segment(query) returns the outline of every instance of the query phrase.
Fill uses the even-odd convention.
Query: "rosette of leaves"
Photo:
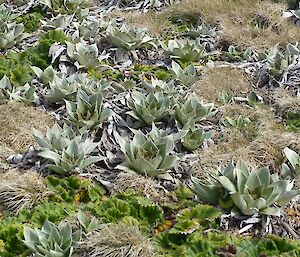
[[[288,160],[289,162],[289,167],[285,162],[282,166],[282,168],[281,175],[285,177],[291,177],[291,178],[300,176],[300,156],[294,151],[287,147],[285,147],[284,150],[284,154]]]
[[[132,110],[127,113],[138,121],[134,123],[134,127],[149,125],[154,122],[159,121],[166,117],[169,113],[171,102],[170,97],[161,92],[154,92],[156,93],[150,92],[147,96],[137,91],[131,93],[131,98],[128,102],[128,107]]]
[[[24,229],[24,244],[34,253],[38,256],[43,257],[55,257],[53,256],[62,257],[71,257],[74,251],[78,246],[81,239],[81,230],[77,230],[77,231],[73,233],[70,224],[66,223],[65,225],[60,224],[58,226],[51,222],[46,220],[42,228],[40,229],[33,229],[29,227],[25,226]]]
[[[209,139],[213,136],[214,132],[213,130],[205,132],[202,128],[197,128],[193,120],[190,120],[183,128],[183,130],[187,132],[186,133],[185,136],[181,139],[182,145],[187,149],[191,151],[193,151],[200,147],[204,141]]]
[[[183,103],[182,101],[178,101],[175,108],[175,119],[179,127],[184,127],[187,123],[191,121],[191,120],[197,123],[203,120],[208,119],[212,117],[216,114],[216,110],[214,110],[214,105],[212,104],[206,104],[202,103],[196,99],[194,98],[190,98],[192,99],[189,99]]]
[[[16,44],[21,41],[29,35],[25,33],[24,32],[25,29],[23,24],[7,23],[1,19],[0,20],[0,50],[4,50],[12,47]]]
[[[41,20],[42,26],[43,24],[43,29],[47,30],[52,29],[50,30],[57,29],[64,30],[69,27],[71,23],[74,18],[74,14],[72,15],[64,15],[60,14],[55,17],[51,19]]]
[[[104,17],[100,16],[100,18],[88,17],[82,21],[80,22],[74,22],[73,25],[75,26],[76,30],[72,37],[79,38],[87,39],[92,38],[99,36],[99,34],[106,30],[108,26],[108,21],[107,23],[104,19]]]
[[[4,75],[2,79],[0,81],[0,100],[14,100],[18,101],[23,102],[26,104],[38,103],[38,96],[37,96],[35,87],[28,84],[23,85],[25,86],[13,87],[9,79]]]
[[[186,86],[190,86],[196,81],[197,77],[197,72],[194,66],[191,64],[188,66],[184,68],[182,68],[179,64],[174,61],[172,61],[172,66],[170,70],[171,73],[173,78],[181,83]]]
[[[99,53],[98,48],[96,44],[88,45],[85,46],[84,44],[80,42],[75,44],[69,43],[71,42],[66,42],[67,46],[67,54],[70,59],[76,62],[74,64],[78,69],[83,68],[88,69],[97,67],[100,65],[100,61],[106,58],[105,56],[99,56]]]
[[[190,29],[189,27],[186,34],[194,39],[198,38],[209,37],[213,38],[217,36],[216,28],[210,28],[203,23],[197,27],[192,26]]]
[[[286,72],[290,67],[293,63],[296,57],[300,55],[300,51],[297,45],[289,44],[287,44],[285,51],[281,51],[278,47],[278,46],[271,48],[267,56],[266,55],[267,65],[268,69],[271,75],[276,79],[280,79],[284,72]]]
[[[249,118],[242,115],[241,114],[238,118],[234,119],[233,119],[229,117],[225,117],[222,121],[223,125],[226,127],[231,127],[237,129],[241,129],[248,125],[248,124],[252,122]]]
[[[252,52],[250,48],[248,48],[244,51],[239,51],[232,45],[230,45],[227,52],[225,53],[226,59],[228,59],[230,61],[239,61],[248,60],[250,57]]]
[[[47,85],[54,80],[55,75],[59,74],[58,73],[56,70],[55,71],[51,65],[44,70],[44,71],[38,67],[34,66],[31,66],[31,68],[34,72],[40,81],[45,85]]]
[[[42,4],[46,6],[50,9],[55,12],[72,14],[73,13],[77,11],[81,10],[89,6],[89,1],[87,0],[40,0],[40,4]]]
[[[52,128],[47,128],[46,136],[45,134],[40,131],[33,129],[33,136],[36,142],[38,143],[42,150],[49,150],[59,152],[68,147],[73,139],[75,138],[85,140],[86,138],[86,133],[83,132],[85,131],[79,131],[79,133],[76,131],[71,127],[65,124],[61,127],[58,123],[55,123]]]
[[[98,156],[89,156],[94,150],[98,145],[98,143],[94,143],[92,139],[88,138],[74,138],[67,147],[58,152],[53,150],[45,149],[38,154],[45,159],[49,160],[55,164],[49,164],[45,167],[54,172],[59,174],[66,175],[73,173],[77,171],[81,171],[83,170],[92,164],[97,162],[103,159],[102,157]]]
[[[0,19],[5,22],[12,21],[13,21],[21,14],[17,13],[13,13],[11,8],[7,7],[3,4],[1,4],[0,7]]]
[[[167,45],[161,41],[161,45],[164,51],[169,54],[172,59],[177,59],[184,68],[186,65],[191,63],[197,61],[205,56],[205,44],[199,44],[195,41],[185,40],[178,40],[174,39],[176,40],[169,40]]]
[[[139,131],[134,131],[134,136],[132,140],[128,141],[121,137],[122,136],[117,135],[117,140],[124,155],[125,160],[122,164],[117,166],[116,168],[130,173],[135,173],[153,177],[163,175],[179,164],[180,159],[177,155],[172,155],[175,145],[175,141],[179,140],[185,133],[164,136],[153,123],[152,129],[148,134],[144,134],[143,132]]]
[[[120,27],[115,26],[111,24],[110,24],[107,29],[106,31],[108,40],[115,46],[122,49],[126,51],[130,51],[142,48],[147,48],[151,46],[157,47],[156,46],[155,42],[154,44],[154,39],[148,35],[146,29],[142,28],[130,28],[124,24]]]
[[[233,208],[233,213],[241,213],[245,215],[263,214],[268,215],[280,215],[281,208],[277,206],[283,206],[286,204],[296,196],[300,194],[300,190],[292,190],[294,183],[286,179],[280,179],[277,174],[270,174],[270,171],[268,167],[250,170],[243,162],[239,161],[236,166],[230,164],[226,167],[221,167],[217,172],[209,173],[208,179],[204,182],[195,178],[192,179],[193,183],[192,188],[200,200],[206,202],[213,204],[218,204],[223,208]]]
[[[178,92],[175,87],[174,82],[174,81],[167,82],[162,80],[157,79],[152,77],[151,80],[151,81],[146,80],[142,81],[142,84],[146,91],[149,92],[161,92],[165,93],[169,95],[173,95],[178,94]]]
[[[109,108],[104,107],[102,94],[100,92],[90,95],[83,89],[79,89],[77,93],[76,102],[73,102],[65,100],[68,118],[71,123],[79,127],[85,127],[88,129],[95,129],[99,127],[103,122],[107,120],[107,118],[113,114],[112,110],[108,109]]]

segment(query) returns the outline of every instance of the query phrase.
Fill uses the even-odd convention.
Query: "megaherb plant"
[[[21,14],[17,13],[13,13],[11,8],[7,7],[3,4],[1,4],[0,7],[0,19],[5,22],[13,21]]]
[[[204,141],[209,139],[213,136],[214,132],[213,130],[205,132],[202,128],[197,128],[193,120],[190,120],[183,128],[184,132],[185,130],[186,132],[185,136],[181,140],[184,147],[189,150],[191,151],[195,150],[201,146]]]
[[[36,130],[34,132],[34,136],[37,142],[41,147],[41,151],[38,156],[40,156],[54,163],[55,164],[48,164],[46,167],[56,173],[61,174],[68,174],[72,173],[76,171],[80,171],[84,169],[90,165],[101,160],[101,157],[97,156],[89,156],[98,144],[93,142],[93,140],[87,137],[87,133],[82,133],[78,135],[69,127],[65,126],[63,128],[55,124],[52,129],[48,129],[46,136],[45,136],[40,132]]]
[[[74,251],[78,246],[81,239],[81,230],[77,230],[77,231],[73,233],[70,224],[66,223],[65,225],[60,224],[58,226],[51,222],[46,220],[41,230],[37,229],[33,229],[29,227],[24,227],[24,242],[27,247],[34,253],[39,257],[55,257],[53,256],[62,257],[71,257]]]
[[[214,110],[214,105],[212,104],[206,104],[202,103],[195,98],[191,98],[184,102],[182,101],[178,101],[175,108],[175,119],[177,123],[178,126],[182,128],[183,127],[188,123],[191,121],[197,123],[203,120],[208,119],[212,117],[216,114],[216,110]]]
[[[0,50],[4,50],[13,47],[13,46],[21,41],[29,35],[25,33],[24,32],[25,29],[23,24],[19,24],[6,22],[1,19],[0,20]]]
[[[170,71],[172,74],[173,79],[174,79],[186,86],[190,86],[196,81],[197,77],[197,72],[194,66],[191,64],[183,69],[177,62],[173,61],[172,62],[172,66],[170,70]]]
[[[250,48],[249,48],[244,51],[239,51],[232,45],[230,45],[227,52],[225,52],[225,60],[232,61],[239,61],[248,60],[250,57],[252,52]]]
[[[182,40],[169,40],[167,45],[161,41],[161,45],[164,51],[169,54],[171,58],[174,59],[178,60],[183,67],[193,62],[197,61],[205,56],[205,44],[201,44],[196,41]]]
[[[74,64],[78,69],[83,68],[87,69],[94,68],[98,67],[100,65],[100,61],[104,60],[107,56],[99,56],[98,48],[96,44],[88,45],[84,45],[84,44],[80,42],[75,44],[69,43],[71,42],[66,42],[67,46],[67,54],[70,59],[74,61]]]
[[[87,0],[40,0],[40,4],[42,4],[46,6],[53,11],[59,13],[66,13],[71,14],[77,11],[79,11],[83,9],[88,7],[89,3],[89,1]]]
[[[132,110],[127,113],[138,121],[134,123],[134,127],[138,127],[152,124],[153,122],[160,121],[168,115],[170,110],[171,102],[171,97],[161,92],[150,93],[147,95],[141,93],[137,91],[131,92],[131,98],[128,102],[128,107]]]
[[[294,151],[287,147],[284,148],[284,153],[289,162],[290,166],[284,163],[282,166],[282,170],[281,172],[282,176],[291,178],[300,176],[300,156]]]
[[[76,102],[72,102],[65,100],[66,104],[68,119],[71,123],[79,127],[85,127],[89,129],[95,129],[99,127],[103,122],[107,120],[108,117],[112,115],[112,111],[104,106],[103,101],[103,97],[101,93],[97,93],[90,95],[80,88],[77,93]]]
[[[148,35],[146,29],[141,28],[133,29],[123,24],[120,28],[114,25],[110,24],[107,29],[106,31],[108,40],[115,46],[124,50],[129,51],[130,51],[142,48],[147,48],[151,46],[157,47],[156,46],[155,42],[154,44],[154,39]]]
[[[37,96],[35,87],[28,84],[23,85],[25,86],[14,87],[11,83],[9,79],[5,74],[0,81],[0,101],[7,100],[16,100],[22,102],[26,104],[36,103],[38,100],[38,96]]]
[[[280,215],[281,209],[279,206],[283,206],[286,204],[296,196],[300,194],[300,190],[292,190],[294,183],[286,179],[282,179],[276,174],[271,175],[268,167],[250,170],[243,162],[239,161],[236,166],[230,164],[225,167],[221,166],[217,171],[208,173],[207,181],[204,182],[195,178],[192,179],[193,183],[192,188],[197,195],[199,200],[215,205],[219,204],[223,208],[232,209],[234,213],[241,213],[245,215],[261,214],[270,215]]]
[[[118,135],[117,140],[124,155],[125,160],[122,164],[117,166],[116,168],[127,172],[140,174],[148,176],[159,176],[164,175],[173,168],[179,164],[180,160],[178,156],[171,154],[175,146],[175,141],[179,140],[185,133],[170,135],[163,135],[153,123],[151,132],[145,134],[139,130],[134,132],[134,136],[132,140],[128,141]]]
[[[226,127],[231,127],[237,129],[241,129],[246,126],[250,123],[252,122],[249,118],[241,115],[241,116],[237,117],[239,118],[233,119],[229,117],[225,117],[222,121],[223,125]]]

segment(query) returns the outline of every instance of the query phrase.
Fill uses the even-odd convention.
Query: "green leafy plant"
[[[213,38],[217,36],[218,35],[216,29],[217,28],[210,28],[203,23],[204,24],[201,24],[196,27],[192,25],[190,29],[189,27],[186,33],[186,34],[194,39],[201,37],[209,37]]]
[[[87,69],[94,68],[100,65],[100,61],[101,61],[107,57],[105,57],[99,56],[98,48],[96,44],[89,45],[85,46],[84,44],[80,42],[75,44],[69,43],[71,42],[66,42],[67,46],[67,54],[70,59],[71,57],[71,60],[75,61],[75,65],[78,69],[83,68]]]
[[[80,210],[79,210],[77,214],[77,218],[81,227],[82,227],[85,234],[88,234],[92,232],[100,227],[99,221],[94,217],[93,216],[90,220],[88,217],[85,213]]]
[[[166,117],[169,113],[170,108],[171,104],[171,100],[169,96],[164,94],[165,93],[159,92],[153,93],[151,92],[147,95],[141,93],[137,91],[131,92],[131,98],[128,102],[128,107],[132,110],[127,113],[138,121],[134,123],[134,127],[137,127],[151,124],[154,122],[159,121]]]
[[[5,4],[1,4],[1,3],[0,1],[1,6],[0,4],[0,19],[5,22],[14,21],[19,15],[18,13],[14,13],[11,8],[5,6]]]
[[[87,94],[83,89],[79,89],[77,93],[76,102],[72,102],[65,100],[68,117],[69,121],[79,127],[85,127],[89,129],[95,129],[100,126],[102,122],[106,121],[108,117],[112,116],[112,111],[109,109],[104,107],[103,101],[103,97],[101,93],[96,93],[91,95]]]
[[[226,127],[231,127],[237,129],[241,129],[246,126],[250,123],[252,122],[249,118],[241,115],[236,119],[233,119],[229,117],[225,117],[222,121],[223,125]]]
[[[214,109],[214,105],[212,104],[204,104],[200,102],[195,98],[191,98],[184,102],[182,101],[178,101],[175,108],[175,120],[176,120],[179,127],[183,127],[192,120],[195,124],[203,120],[208,119],[212,117],[217,113]]]
[[[185,148],[191,151],[195,150],[199,147],[200,147],[202,143],[206,140],[210,139],[213,136],[214,132],[213,130],[205,132],[202,128],[197,128],[192,120],[189,121],[183,128],[184,131],[187,131],[185,135],[182,139],[182,143]]]
[[[77,11],[77,12],[84,8],[88,7],[89,2],[86,0],[40,0],[40,4],[42,4],[46,6],[52,10],[52,11],[62,13],[66,13],[71,14]]]
[[[140,195],[141,194],[132,190],[127,190],[125,193],[118,194],[103,202],[93,208],[92,213],[97,217],[103,222],[108,223],[116,223],[121,220],[125,218],[131,217],[137,220],[143,228],[147,231],[153,226],[159,222],[163,219],[163,212],[162,208],[157,205],[153,203],[148,199]]]
[[[173,61],[172,62],[172,66],[170,70],[174,79],[178,80],[181,83],[186,86],[190,86],[196,81],[197,77],[197,73],[195,68],[192,64],[188,66],[185,68],[181,68],[179,64]]]
[[[191,41],[185,40],[186,41],[173,40],[169,40],[167,45],[162,42],[161,41],[161,45],[164,51],[169,54],[172,59],[177,59],[184,68],[186,65],[199,60],[199,59],[204,57],[206,56],[205,51],[205,44],[200,44],[195,41]]]
[[[32,13],[28,13],[18,16],[16,20],[18,23],[22,23],[23,24],[25,29],[24,31],[27,33],[31,33],[36,31],[37,30],[38,30],[41,19],[45,18],[41,12],[34,12]]]
[[[71,176],[63,178],[59,178],[52,176],[47,176],[48,186],[50,190],[54,193],[49,200],[58,202],[77,203],[87,203],[100,201],[105,193],[106,192],[103,187],[94,183],[87,179],[82,179],[77,176]]]
[[[252,53],[251,49],[249,48],[244,51],[239,51],[232,45],[230,45],[227,52],[225,52],[225,60],[232,61],[239,61],[248,60],[250,57]]]
[[[146,29],[141,28],[133,29],[132,29],[125,25],[119,28],[111,24],[112,25],[109,25],[106,31],[107,33],[107,37],[111,43],[115,46],[127,51],[130,51],[142,48],[146,48],[150,46],[152,46],[156,47],[156,45],[153,41],[153,37],[152,39],[149,35],[147,35]]]
[[[139,130],[134,132],[134,136],[132,140],[128,141],[118,135],[117,140],[124,155],[125,161],[121,164],[115,168],[123,170],[127,172],[141,174],[148,176],[159,176],[165,174],[170,170],[176,166],[180,161],[180,157],[171,154],[175,146],[175,141],[179,139],[184,135],[183,133],[175,135],[168,135],[166,136],[161,133],[157,127],[153,123],[151,132],[146,135]]]
[[[287,147],[285,147],[283,151],[286,158],[288,159],[290,166],[284,163],[282,166],[282,169],[281,174],[285,177],[287,176],[291,178],[298,177],[300,174],[300,156],[294,151]]]
[[[25,29],[23,24],[7,23],[4,21],[0,19],[0,50],[4,50],[12,47],[16,44],[18,43],[28,36],[24,31]]]
[[[33,252],[38,256],[43,257],[51,257],[56,256],[67,257],[71,257],[74,251],[78,246],[81,239],[81,231],[79,230],[73,233],[70,224],[60,225],[57,226],[53,223],[47,220],[46,220],[41,230],[37,229],[33,229],[29,227],[24,226],[24,244]]]
[[[250,170],[243,162],[239,161],[236,166],[230,164],[226,167],[221,166],[217,172],[209,173],[207,180],[204,182],[198,179],[194,178],[192,188],[197,195],[199,200],[213,204],[218,204],[223,208],[231,208],[236,207],[235,212],[240,212],[245,215],[252,215],[258,213],[268,215],[280,215],[281,208],[276,206],[283,206],[296,196],[300,194],[300,190],[292,190],[293,186],[293,182],[285,179],[280,179],[277,174],[270,174],[268,167]]]
[[[31,68],[34,72],[35,74],[38,78],[44,85],[48,85],[51,81],[52,82],[55,76],[58,72],[56,70],[55,71],[51,65],[44,70],[44,71],[38,67],[34,66],[31,66]]]

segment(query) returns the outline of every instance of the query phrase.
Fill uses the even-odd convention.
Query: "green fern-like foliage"
[[[124,193],[115,196],[103,202],[99,205],[94,208],[94,215],[100,218],[103,222],[108,223],[115,223],[121,219],[130,216],[138,220],[143,227],[147,228],[151,227],[163,219],[163,210],[157,205],[153,203],[148,199],[142,196],[138,193],[129,190]]]

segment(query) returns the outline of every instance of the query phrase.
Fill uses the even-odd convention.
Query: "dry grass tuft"
[[[121,222],[117,224],[111,224],[99,230],[94,232],[85,239],[80,247],[80,252],[85,252],[84,256],[95,257],[110,257],[114,256],[119,257],[149,257],[156,256],[153,244],[151,243],[149,239],[144,236],[139,228],[136,224],[130,224]]]
[[[20,211],[25,208],[32,208],[36,202],[44,196],[50,193],[47,188],[45,181],[36,173],[32,171],[29,171],[23,174],[17,171],[11,171],[1,175],[0,194],[0,204],[6,210],[13,214],[16,214]]]
[[[240,0],[233,1],[227,0],[201,0],[183,0],[178,4],[170,7],[161,12],[151,12],[144,14],[138,14],[130,13],[125,15],[127,21],[133,25],[141,27],[146,27],[153,33],[164,36],[164,31],[170,28],[169,18],[176,14],[195,20],[203,21],[214,26],[218,26],[222,31],[221,40],[221,44],[229,45],[231,44],[246,47],[250,47],[254,50],[258,50],[267,49],[277,44],[283,45],[289,42],[296,42],[300,40],[300,29],[295,26],[290,22],[282,17],[282,12],[288,8],[284,3],[275,3],[270,0],[263,1],[257,0],[248,0],[250,1]],[[260,18],[266,25],[263,29],[255,27],[252,22]]]
[[[216,140],[216,144],[204,151],[199,151],[199,163],[194,168],[194,175],[199,176],[203,176],[204,170],[208,169],[215,168],[221,164],[225,164],[231,161],[243,160],[248,164],[252,166],[270,166],[273,171],[279,171],[281,165],[284,160],[282,151],[284,147],[289,146],[296,151],[300,152],[300,144],[298,135],[287,131],[285,127],[277,121],[275,115],[271,110],[261,107],[249,115],[256,120],[256,136],[249,140],[243,133],[236,130],[226,130],[225,132],[221,132]]]
[[[168,199],[166,190],[160,185],[155,181],[153,179],[142,176],[130,174],[128,173],[120,173],[114,183],[114,188],[112,192],[112,194],[116,194],[124,192],[128,189],[133,189],[140,192],[146,197],[150,199],[152,201],[156,203],[164,203],[169,200]]]
[[[250,80],[247,74],[242,70],[236,68],[228,67],[215,67],[213,68],[209,68],[204,70],[203,79],[197,82],[193,85],[192,89],[197,95],[206,100],[210,102],[216,101],[218,98],[220,93],[223,91],[230,93],[234,96],[239,96],[244,93],[248,94],[250,85]]]
[[[46,131],[46,125],[51,126],[53,123],[53,118],[48,114],[44,112],[40,111],[33,107],[29,107],[17,102],[10,102],[6,104],[0,105],[0,125],[1,129],[0,136],[0,158],[6,158],[10,154],[23,151],[30,145],[35,144],[32,135],[32,129],[35,128],[41,131]]]

